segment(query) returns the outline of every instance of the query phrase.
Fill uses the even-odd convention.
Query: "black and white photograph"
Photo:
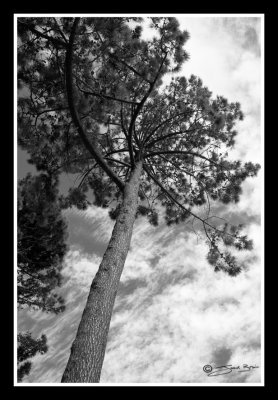
[[[14,282],[14,386],[264,386],[264,175],[264,14],[131,14],[19,14],[14,14]]]

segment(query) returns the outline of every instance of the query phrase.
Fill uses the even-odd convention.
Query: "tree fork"
[[[124,189],[123,200],[120,211],[113,229],[112,235],[98,270],[92,283],[86,305],[82,315],[75,339],[71,348],[71,353],[65,370],[62,378],[62,382],[88,382],[93,383],[99,382],[105,351],[110,322],[121,275],[128,252],[130,244],[134,222],[137,210],[140,179],[142,168],[142,161],[138,161]]]

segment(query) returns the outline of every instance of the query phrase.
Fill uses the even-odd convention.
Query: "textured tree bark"
[[[124,190],[123,202],[113,230],[112,235],[107,248],[104,254],[103,259],[92,283],[86,305],[82,315],[76,336],[71,348],[71,353],[65,370],[62,378],[62,382],[99,382],[105,351],[112,312],[121,275],[129,248],[138,204],[138,193],[142,168],[142,161],[138,161]]]

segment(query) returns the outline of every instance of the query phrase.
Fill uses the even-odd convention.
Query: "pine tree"
[[[20,308],[28,307],[34,309],[40,309],[47,312],[59,313],[65,310],[64,299],[56,293],[54,289],[61,285],[61,275],[62,261],[66,251],[66,224],[62,216],[61,208],[58,200],[57,177],[53,177],[46,174],[35,176],[28,175],[18,183],[18,188],[18,261],[17,274],[18,272],[17,300]]]
[[[242,227],[229,224],[220,225],[209,215],[203,219],[192,208],[206,204],[213,200],[226,204],[239,201],[243,180],[257,174],[260,165],[229,160],[227,151],[234,145],[236,136],[235,123],[244,118],[239,103],[230,103],[222,95],[212,99],[212,94],[194,74],[189,79],[175,75],[167,86],[163,85],[163,77],[170,73],[177,73],[189,56],[183,48],[190,34],[181,30],[175,18],[149,18],[156,35],[147,41],[141,38],[141,20],[133,18],[20,18],[18,26],[20,39],[19,56],[19,77],[21,88],[27,94],[18,101],[19,133],[19,144],[30,153],[30,160],[40,170],[56,173],[64,171],[81,174],[78,187],[70,189],[68,196],[59,198],[63,207],[76,206],[83,209],[90,205],[87,194],[92,190],[94,194],[93,204],[110,209],[109,214],[115,221],[113,232],[97,274],[93,280],[62,382],[99,382],[113,305],[130,243],[134,221],[138,215],[145,215],[151,224],[157,225],[163,215],[168,225],[194,219],[199,221],[209,246],[208,260],[216,271],[223,271],[234,277],[243,269],[229,249],[251,249],[252,243],[241,233]]]
[[[66,226],[58,199],[58,177],[43,173],[37,176],[28,175],[18,183],[18,212],[17,216],[18,238],[17,245],[18,254],[17,277],[18,282],[17,289],[18,308],[24,308],[40,310],[57,314],[65,310],[64,299],[55,292],[56,287],[61,285],[61,275],[62,261],[66,251]],[[18,365],[18,381],[21,382],[24,376],[30,373],[32,363],[30,359],[38,353],[44,354],[48,348],[46,344],[47,339],[44,334],[38,340],[34,340],[30,331],[18,333],[17,361]]]

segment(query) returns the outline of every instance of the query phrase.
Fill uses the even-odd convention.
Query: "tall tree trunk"
[[[142,168],[142,161],[138,161],[132,173],[130,179],[126,184],[124,191],[123,202],[113,230],[112,235],[107,248],[104,254],[103,259],[92,283],[86,305],[81,318],[76,337],[71,348],[71,353],[65,370],[62,378],[62,382],[99,382],[105,351],[112,312],[121,275],[129,248],[138,204],[138,193]]]

